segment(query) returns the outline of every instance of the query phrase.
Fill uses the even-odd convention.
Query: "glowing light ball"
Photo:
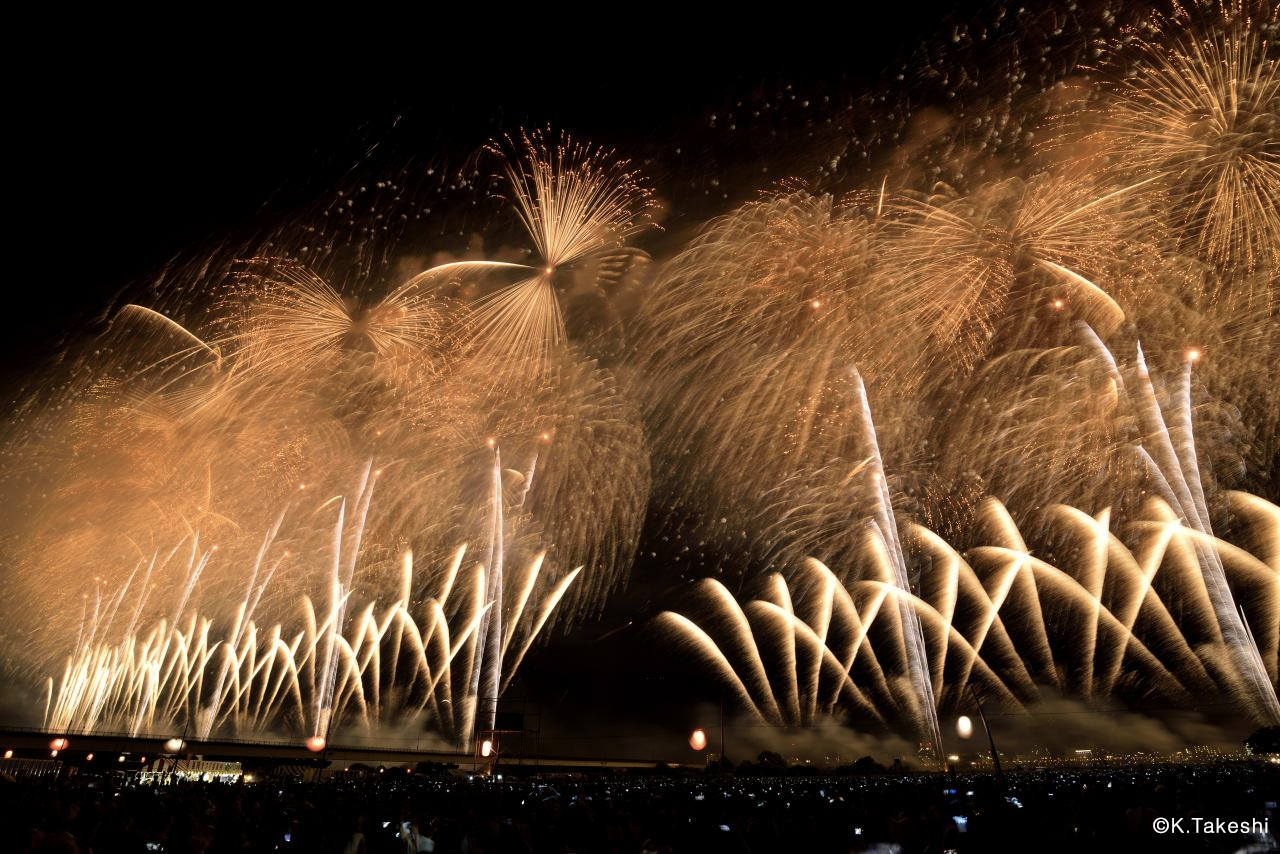
[[[705,732],[700,728],[693,731],[689,738],[689,744],[692,749],[696,751],[704,750],[707,746],[707,737]]]
[[[493,745],[492,741],[487,739],[482,742],[481,749],[481,755],[486,758],[490,756],[493,751]]]
[[[50,749],[54,751],[58,751],[66,749],[69,744],[69,740],[62,737],[52,739],[49,745]]]
[[[973,725],[971,719],[967,716],[960,716],[957,722],[957,732],[960,737],[964,739],[970,738],[973,733]]]
[[[180,738],[175,737],[167,740],[164,744],[165,751],[171,753],[176,753],[182,750],[185,745],[184,741]]]
[[[325,737],[318,735],[314,735],[306,740],[305,745],[308,750],[315,753],[321,753],[326,747],[327,743]]]

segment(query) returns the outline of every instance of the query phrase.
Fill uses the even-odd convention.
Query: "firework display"
[[[976,690],[992,705],[1027,711],[1047,696],[1182,709],[1214,696],[1223,717],[1280,724],[1280,383],[1280,19],[1271,5],[1218,0],[1065,29],[1056,19],[1000,20],[1028,45],[1075,39],[1053,66],[1011,48],[992,53],[983,78],[966,52],[987,30],[956,31],[950,55],[924,49],[913,71],[924,81],[956,78],[954,109],[871,103],[888,116],[868,130],[851,118],[823,167],[741,188],[740,199],[678,233],[660,233],[667,191],[614,151],[541,130],[490,142],[456,177],[448,192],[499,200],[494,235],[433,247],[405,223],[439,216],[394,180],[333,205],[322,225],[286,223],[166,269],[146,295],[113,307],[101,333],[76,342],[16,402],[4,433],[2,562],[8,680],[42,696],[47,729],[242,737],[279,730],[314,742],[378,730],[429,731],[460,745],[495,727],[498,702],[535,644],[615,610],[645,623],[668,651],[686,649],[750,716],[776,727],[810,727],[829,720],[890,729],[941,745],[940,718],[964,711]],[[629,603],[629,583],[639,575],[667,590],[659,607]]]

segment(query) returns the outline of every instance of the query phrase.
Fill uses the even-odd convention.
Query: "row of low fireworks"
[[[453,259],[400,274],[417,247],[338,228],[291,225],[169,273],[154,303],[120,308],[101,337],[68,355],[15,409],[6,445],[4,565],[13,587],[2,641],[25,678],[48,673],[44,724],[52,729],[245,735],[281,729],[323,740],[338,732],[430,729],[455,742],[492,727],[496,702],[540,633],[590,619],[639,572],[682,574],[689,599],[651,624],[672,647],[688,643],[751,715],[784,727],[848,718],[938,739],[938,714],[960,709],[972,686],[998,704],[1030,708],[1046,689],[1097,701],[1186,706],[1215,695],[1228,713],[1274,724],[1280,626],[1280,511],[1262,493],[1275,476],[1280,345],[1280,99],[1275,10],[1229,2],[1146,18],[1110,43],[1099,67],[988,118],[1003,128],[1021,108],[1047,116],[1016,159],[992,166],[992,152],[948,152],[951,172],[986,175],[920,191],[911,168],[839,197],[788,188],[715,218],[671,257],[654,260],[628,246],[659,212],[639,173],[607,152],[539,133],[497,145],[502,175],[533,250]],[[902,146],[887,161],[929,157],[931,149]],[[742,599],[710,574],[737,578]]]

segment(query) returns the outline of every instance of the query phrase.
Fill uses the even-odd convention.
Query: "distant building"
[[[244,776],[240,762],[229,762],[198,760],[189,760],[172,757],[160,757],[155,760],[145,769],[139,773],[139,782],[144,784],[165,785],[180,782],[216,782],[231,783],[238,782]]]

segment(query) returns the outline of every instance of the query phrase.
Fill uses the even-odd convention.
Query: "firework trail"
[[[504,687],[577,576],[577,570],[535,595],[545,555],[538,555],[524,572],[522,593],[516,602],[490,600],[484,565],[464,566],[465,546],[454,553],[433,596],[416,599],[413,555],[403,554],[403,578],[398,597],[379,613],[377,601],[366,602],[344,631],[341,613],[353,604],[348,594],[319,611],[306,596],[287,624],[259,625],[252,614],[280,562],[276,562],[239,605],[235,619],[227,624],[192,607],[148,626],[135,619],[117,636],[113,626],[115,602],[86,613],[82,632],[59,677],[48,681],[45,727],[64,732],[124,731],[136,736],[188,731],[203,739],[213,735],[242,737],[286,730],[296,735],[309,734],[322,745],[335,735],[367,735],[385,727],[426,727],[459,745],[469,741],[478,698],[468,691],[469,675],[477,671],[482,644],[475,641],[483,616],[496,608],[509,614],[505,643],[519,645],[519,653],[503,671]],[[151,604],[146,593],[137,595],[138,613]],[[193,576],[203,568],[203,560],[185,567]]]
[[[110,655],[125,655],[145,617],[140,604],[124,637],[119,623],[93,621],[90,641],[51,591],[78,595],[82,563],[92,561],[111,590],[146,567],[146,591],[133,579],[118,589],[174,616],[151,635],[187,646],[211,624],[231,624],[230,649],[245,641],[245,625],[291,620],[298,596],[323,603],[307,637],[308,727],[324,738],[354,690],[348,629],[356,602],[383,599],[401,585],[398,555],[410,548],[425,566],[446,566],[458,540],[490,543],[476,625],[469,630],[470,672],[483,681],[489,719],[498,696],[533,641],[518,616],[553,590],[557,606],[537,609],[538,630],[595,612],[626,577],[645,508],[649,470],[640,426],[612,376],[558,337],[533,339],[529,322],[496,324],[493,303],[474,293],[502,274],[530,272],[528,265],[482,260],[442,263],[408,276],[398,286],[339,289],[313,269],[278,255],[248,254],[208,285],[212,295],[199,311],[177,301],[152,307],[126,305],[58,388],[41,388],[22,407],[7,488],[25,510],[8,521],[6,549],[31,619],[51,641],[27,652],[26,666],[38,672],[91,643],[115,642]],[[551,269],[536,272],[541,283],[580,281],[639,228],[648,193],[603,152],[564,139],[553,149],[534,134],[507,170],[522,218]],[[226,714],[221,704],[237,666],[225,658],[209,684],[192,674],[214,698],[188,719],[195,730],[208,734]],[[148,559],[174,542],[217,544],[191,572],[174,561]],[[477,713],[474,689],[463,682],[458,712],[470,727]],[[200,604],[202,617],[178,639],[170,633]],[[98,718],[65,704],[50,720]],[[506,565],[527,560],[539,568],[530,574],[505,572]],[[264,560],[271,563],[270,584],[257,582]],[[262,530],[272,530],[270,555],[263,554]],[[510,469],[495,456],[499,440]]]
[[[717,120],[740,135],[794,110],[788,145],[820,115],[831,125],[804,144],[805,181],[784,182],[682,234],[656,262],[627,243],[655,224],[660,205],[639,172],[613,152],[540,131],[489,145],[511,227],[456,242],[421,240],[427,220],[462,235],[455,213],[413,195],[409,170],[327,200],[323,214],[164,269],[157,282],[17,402],[7,424],[3,493],[11,504],[0,542],[15,613],[8,644],[24,678],[64,669],[50,687],[49,725],[141,729],[187,720],[199,731],[261,731],[280,719],[318,739],[345,727],[413,719],[463,740],[493,724],[497,700],[539,634],[592,617],[627,583],[649,513],[646,575],[719,576],[690,588],[713,621],[663,615],[761,720],[795,726],[846,713],[936,736],[938,711],[958,708],[970,683],[1007,705],[1033,704],[1044,690],[1178,704],[1218,694],[1263,723],[1277,720],[1275,492],[1280,402],[1273,378],[1280,347],[1280,162],[1274,4],[1216,0],[1156,13],[1111,4],[997,12],[950,28],[947,45],[923,45],[890,108],[873,96],[818,108],[794,92],[752,97]],[[483,158],[437,182],[474,203],[484,189]],[[1167,382],[1161,372],[1193,348],[1204,358]],[[771,181],[773,160],[739,171]],[[457,543],[471,543],[480,562],[463,566]],[[757,600],[738,599],[771,571]]]
[[[911,589],[906,562],[900,541],[871,413],[861,376],[854,375],[870,453],[870,476],[879,495],[874,518],[875,530],[885,549],[893,571],[893,580],[898,589],[895,599],[899,609],[906,655],[907,674],[913,685],[918,705],[915,714],[920,734],[928,738],[935,751],[941,752],[942,741],[932,681],[929,672],[920,619],[908,599]]]
[[[1191,402],[1191,367],[1202,355],[1197,351],[1188,352],[1171,408],[1172,430],[1160,405],[1151,374],[1139,345],[1136,358],[1137,390],[1135,394],[1141,429],[1148,439],[1137,449],[1166,501],[1177,510],[1181,522],[1206,538],[1213,539],[1213,531],[1196,451]],[[1280,706],[1275,687],[1264,668],[1253,637],[1246,625],[1229,586],[1220,555],[1196,541],[1196,552],[1208,597],[1237,676],[1244,684],[1240,692],[1244,703],[1256,717],[1271,724],[1280,723]],[[1114,359],[1086,326],[1085,332],[1103,352],[1107,361],[1114,366]],[[1124,388],[1120,373],[1113,367],[1113,375],[1118,387]]]

